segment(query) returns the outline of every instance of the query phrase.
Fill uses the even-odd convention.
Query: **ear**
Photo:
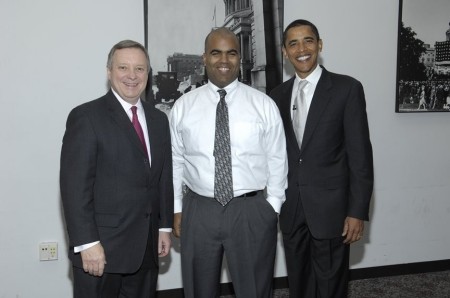
[[[288,56],[285,48],[283,45],[282,50],[282,51],[284,58],[286,58],[287,60]]]
[[[320,39],[318,43],[319,48],[319,52],[321,52],[323,47],[323,43],[321,39]]]

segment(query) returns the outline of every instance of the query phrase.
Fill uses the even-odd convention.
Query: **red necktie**
[[[132,106],[131,108],[132,112],[132,123],[141,142],[143,146],[145,152],[148,157],[148,153],[144,135],[143,130],[139,122],[137,112],[137,108],[136,106]]]

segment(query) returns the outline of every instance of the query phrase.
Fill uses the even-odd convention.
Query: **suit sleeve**
[[[368,123],[366,111],[366,103],[363,88],[360,82],[354,80],[350,89],[349,100],[346,106],[344,119],[345,143],[347,153],[349,170],[349,181],[350,191],[349,195],[348,216],[366,220],[368,220],[369,207],[373,189],[373,163],[372,148],[370,140]]]
[[[171,141],[168,120],[165,115],[163,118],[163,127],[164,143],[163,141],[164,159],[163,166],[159,184],[160,204],[160,219],[159,228],[172,228],[173,224],[173,206],[174,202],[173,197],[174,196],[173,189],[173,177],[172,160]]]
[[[63,140],[60,163],[60,182],[61,196],[64,209],[66,223],[71,245],[76,246],[100,240],[94,217],[94,212],[93,191],[97,158],[97,139],[95,133],[88,116],[81,108],[76,108],[69,114],[66,126],[66,131]]]

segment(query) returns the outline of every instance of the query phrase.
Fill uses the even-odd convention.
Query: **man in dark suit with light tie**
[[[329,72],[323,67],[318,65],[318,56],[322,49],[322,41],[315,25],[305,20],[296,20],[287,27],[283,35],[283,54],[293,65],[296,75],[273,90],[271,96],[279,107],[285,128],[289,164],[288,185],[286,192],[286,200],[280,212],[280,226],[283,236],[290,292],[290,297],[346,297],[348,284],[349,254],[349,244],[359,240],[363,237],[364,220],[368,220],[369,206],[373,188],[373,162],[363,87],[360,82],[350,77]]]
[[[140,96],[146,87],[150,65],[146,49],[139,43],[127,39],[115,44],[108,55],[107,72],[111,89],[103,97],[81,105],[72,110],[68,117],[61,154],[60,185],[70,247],[69,256],[73,265],[74,297],[155,297],[158,269],[158,256],[167,256],[171,245],[170,233],[173,222],[173,194],[171,144],[167,117],[151,105],[140,100]]]

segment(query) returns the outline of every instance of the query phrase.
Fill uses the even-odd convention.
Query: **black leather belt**
[[[252,197],[257,195],[259,191],[251,191],[253,192],[249,192],[236,197],[236,198],[247,197]]]

